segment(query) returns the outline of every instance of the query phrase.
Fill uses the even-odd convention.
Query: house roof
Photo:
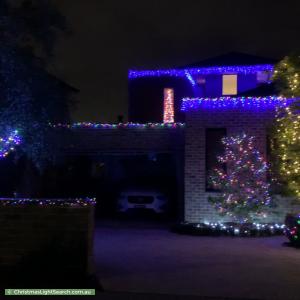
[[[144,70],[129,70],[128,75],[129,78],[150,77],[171,76],[176,77],[190,77],[193,75],[206,74],[214,74],[235,73],[239,74],[242,73],[244,74],[255,73],[259,71],[273,71],[274,65],[277,61],[273,59],[265,58],[243,53],[233,52],[215,57],[200,61],[200,62],[188,65],[173,69],[166,69]]]
[[[253,55],[239,52],[229,52],[229,53],[213,57],[180,67],[181,69],[190,68],[204,67],[225,66],[240,66],[261,65],[272,64],[272,65],[278,62],[277,60]]]
[[[54,75],[47,72],[48,73],[46,73],[48,77],[52,80],[56,81],[59,85],[68,90],[71,92],[75,93],[79,93],[80,91],[80,90],[66,82],[59,78]]]

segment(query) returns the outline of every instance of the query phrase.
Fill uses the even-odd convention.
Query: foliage
[[[265,208],[271,205],[271,198],[269,194],[269,185],[266,180],[268,166],[259,152],[254,145],[254,137],[250,137],[245,134],[223,138],[222,142],[225,148],[224,155],[218,157],[218,161],[226,166],[226,170],[222,169],[216,169],[210,178],[213,186],[221,191],[221,194],[209,198],[210,201],[221,215],[228,215],[240,222],[249,221],[254,214],[259,215],[265,212]]]
[[[282,192],[287,195],[296,196],[300,199],[300,102],[298,97],[300,97],[300,85],[299,81],[300,71],[300,55],[292,55],[284,58],[275,68],[274,79],[277,86],[283,96],[295,97],[295,101],[288,107],[277,110],[276,122],[273,130],[272,139],[272,153],[274,157],[272,166],[274,172],[277,176],[278,180],[282,187]]]
[[[50,61],[58,30],[65,30],[64,18],[55,9],[49,0],[30,1],[26,0],[10,1],[0,0],[0,75],[0,88],[1,92],[0,107],[0,136],[7,136],[11,130],[18,130],[22,138],[22,149],[26,156],[31,160],[41,169],[55,156],[56,144],[49,123],[64,122],[69,122],[70,94],[71,88],[46,72],[45,68],[46,62]]]
[[[11,132],[9,136],[0,138],[0,158],[6,157],[10,152],[15,150],[15,146],[19,145],[21,142],[21,140],[18,134],[18,131],[14,130],[16,131]]]
[[[273,79],[280,94],[286,97],[295,97],[300,96],[300,55],[295,54],[287,56],[276,65],[273,77]]]
[[[26,50],[27,53],[36,57],[38,54],[40,58],[47,58],[52,55],[55,43],[58,37],[60,32],[66,32],[67,28],[65,19],[50,0],[0,0],[0,10],[1,42],[4,42],[11,47]]]

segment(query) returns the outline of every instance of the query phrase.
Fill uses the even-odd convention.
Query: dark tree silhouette
[[[59,34],[68,32],[64,18],[53,5],[51,1],[45,0],[22,0],[12,1],[0,0],[0,118],[0,136],[7,136],[13,130],[18,130],[22,140],[21,150],[40,170],[54,158],[56,151],[56,141],[53,137],[53,133],[49,123],[64,122],[69,122],[69,112],[72,101],[71,95],[74,90],[47,72],[47,67],[51,62],[54,47]]]

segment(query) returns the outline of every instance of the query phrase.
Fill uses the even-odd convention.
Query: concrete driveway
[[[192,295],[210,297],[250,299],[280,299],[285,300],[300,299],[300,250],[282,245],[286,242],[285,237],[255,238],[207,237],[200,237],[179,235],[169,232],[167,226],[163,226],[140,223],[133,224],[114,222],[106,223],[101,222],[96,228],[95,243],[95,258],[96,272],[105,290],[111,292],[125,292],[178,295]]]

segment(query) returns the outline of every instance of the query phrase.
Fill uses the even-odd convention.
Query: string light
[[[50,206],[58,206],[69,207],[80,206],[80,207],[84,206],[93,205],[92,206],[96,204],[96,200],[95,198],[73,199],[39,199],[17,198],[0,198],[0,206],[15,206],[20,205],[25,206],[23,205]]]
[[[195,110],[203,108],[208,109],[224,109],[228,108],[229,109],[238,108],[261,109],[274,109],[277,107],[285,107],[295,101],[298,98],[288,98],[277,96],[269,96],[265,97],[228,97],[206,98],[184,98],[182,101],[181,111]]]
[[[227,215],[241,222],[246,222],[254,215],[265,217],[264,209],[271,205],[272,201],[269,192],[270,184],[266,181],[268,165],[254,145],[254,137],[248,137],[245,133],[236,136],[223,138],[222,143],[225,148],[224,155],[218,156],[218,162],[222,165],[226,165],[227,169],[218,168],[211,174],[210,179],[213,187],[220,190],[221,194],[217,196],[211,196],[209,200],[221,215]]]
[[[186,74],[186,78],[187,78],[193,87],[194,85],[195,87],[196,83],[192,76],[187,69],[185,73]]]
[[[218,222],[213,222],[195,223],[183,222],[175,227],[175,231],[179,233],[183,233],[197,235],[208,235],[229,236],[244,237],[257,236],[257,237],[261,236],[280,235],[284,234],[286,230],[286,226],[284,224],[276,223],[246,223],[224,222],[226,223]]]
[[[174,90],[171,88],[165,88],[164,91],[164,107],[163,122],[166,123],[174,123]]]
[[[300,71],[299,67],[300,57],[296,55],[297,56],[291,55],[293,56],[287,56],[276,65],[275,70],[273,74],[273,80],[278,83],[277,84],[280,88],[281,93],[285,95],[294,96],[296,96],[300,94]]]
[[[286,223],[287,225],[285,229],[285,234],[290,240],[293,243],[299,244],[300,242],[300,214],[298,215],[288,215],[286,218]]]
[[[284,187],[293,195],[298,197],[300,200],[300,158],[299,154],[300,142],[300,117],[298,109],[294,109],[293,107],[285,107],[287,108],[277,110],[276,121],[276,131],[274,132],[272,148],[273,148],[273,152],[277,158],[274,164],[275,169],[279,171],[279,174],[283,183],[285,183]]]
[[[273,65],[266,64],[264,65],[242,66],[230,66],[208,67],[197,68],[177,69],[169,69],[147,70],[140,70],[142,71],[134,70],[129,70],[128,77],[130,79],[138,78],[143,77],[160,77],[164,76],[177,77],[185,77],[195,75],[221,74],[227,74],[225,73],[234,74],[254,74],[258,72],[273,72],[274,68]]]
[[[183,128],[185,127],[185,123],[147,123],[143,124],[139,123],[132,123],[108,124],[99,123],[85,122],[77,122],[79,123],[67,124],[62,124],[60,123],[52,125],[51,126],[55,128],[84,129],[152,129],[172,129]]]
[[[7,156],[10,152],[15,150],[15,146],[19,145],[21,143],[21,139],[17,130],[15,130],[6,138],[0,138],[0,158],[3,158]]]

